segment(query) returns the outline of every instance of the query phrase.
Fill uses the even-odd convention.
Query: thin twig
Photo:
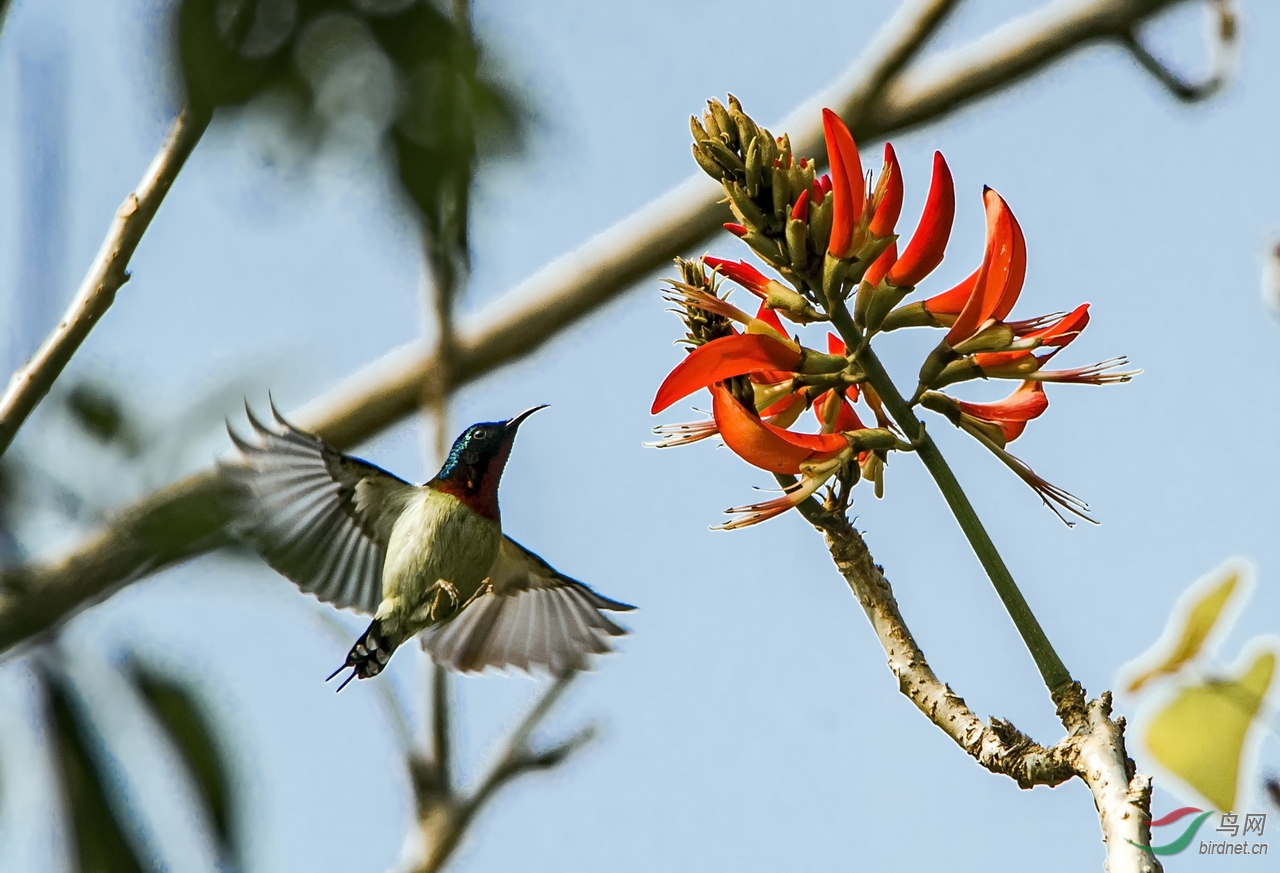
[[[725,214],[719,189],[704,176],[689,180],[528,279],[498,303],[463,325],[458,334],[458,360],[452,383],[455,390],[505,364],[519,359],[612,299],[676,254],[687,251],[718,228]],[[858,109],[867,67],[863,62],[792,115],[805,124],[793,141],[815,154],[820,137],[815,106],[838,106],[863,142],[943,117],[1094,42],[1119,39],[1134,25],[1183,0],[1093,0],[1076,6],[1056,3],[916,69],[914,63],[891,79],[883,96]],[[0,575],[0,591],[27,593],[0,595],[0,650],[8,649],[52,626],[78,608],[143,575],[225,543],[221,528],[228,518],[217,503],[218,479],[211,470],[181,481],[126,508],[111,523],[57,561]],[[341,448],[355,445],[416,411],[423,402],[423,390],[440,357],[416,344],[398,349],[297,413],[298,422]],[[876,45],[899,45],[903,42],[892,28]],[[894,57],[894,51],[872,48],[875,57]]]
[[[577,674],[571,673],[553,680],[504,741],[495,760],[472,793],[464,797],[450,782],[441,790],[419,798],[419,827],[425,846],[425,857],[412,868],[413,873],[437,873],[450,859],[475,817],[494,794],[523,774],[555,767],[594,736],[594,729],[589,727],[546,749],[535,751],[530,746],[530,737],[570,685]]]
[[[136,189],[127,196],[117,212],[100,250],[63,318],[45,340],[31,360],[14,374],[0,403],[0,454],[4,453],[27,418],[45,396],[79,347],[112,304],[119,288],[129,279],[128,264],[157,210],[185,162],[206,129],[211,117],[209,113],[185,107],[174,121],[164,142]]]
[[[1131,28],[1121,41],[1140,65],[1175,98],[1186,103],[1200,102],[1216,94],[1228,81],[1234,68],[1237,27],[1236,13],[1228,0],[1215,0],[1211,4],[1211,12],[1216,18],[1214,27],[1208,38],[1211,61],[1210,72],[1199,82],[1190,81],[1173,70],[1155,56],[1143,43],[1136,27]]]

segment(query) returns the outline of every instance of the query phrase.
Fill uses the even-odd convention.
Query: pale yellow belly
[[[383,601],[377,617],[391,622],[402,635],[408,636],[433,623],[431,604],[440,605],[438,580],[449,583],[459,598],[459,606],[474,594],[494,563],[501,539],[500,525],[472,511],[451,495],[425,488],[412,498],[394,526],[389,539],[383,573]],[[454,609],[436,609],[436,618],[448,617]]]

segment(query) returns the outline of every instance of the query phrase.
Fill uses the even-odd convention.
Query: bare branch
[[[1208,36],[1211,58],[1211,71],[1201,82],[1191,82],[1174,71],[1153,55],[1142,42],[1135,27],[1124,36],[1123,43],[1138,63],[1178,100],[1189,103],[1202,101],[1214,95],[1226,84],[1234,68],[1237,27],[1235,12],[1228,0],[1215,0],[1211,4],[1211,13],[1215,18],[1215,26]]]
[[[73,355],[114,301],[116,292],[129,278],[128,263],[177,175],[208,125],[211,115],[186,108],[175,119],[165,140],[135,191],[130,193],[117,211],[100,250],[63,318],[45,340],[31,360],[14,374],[0,402],[0,455],[6,451],[22,424],[46,395]]]
[[[1154,856],[1133,844],[1150,846],[1150,777],[1137,773],[1125,750],[1123,719],[1111,719],[1111,693],[1089,702],[1076,682],[1054,698],[1067,736],[1050,747],[1041,746],[1007,722],[993,718],[988,726],[956,694],[934,674],[900,613],[890,585],[872,559],[864,540],[843,514],[831,513],[811,499],[799,509],[825,536],[835,564],[863,608],[887,656],[889,668],[898,681],[900,691],[935,725],[987,770],[1013,778],[1021,788],[1058,785],[1078,775],[1093,792],[1107,853],[1106,869],[1112,873],[1154,873],[1162,868]]]
[[[541,751],[530,749],[530,735],[542,722],[577,674],[572,673],[557,678],[543,693],[505,740],[495,761],[471,796],[461,797],[452,785],[432,795],[419,795],[419,828],[425,843],[425,858],[411,870],[415,873],[436,873],[447,863],[477,814],[495,793],[525,773],[554,768],[595,736],[595,728],[587,727],[561,742]]]
[[[457,333],[457,355],[444,386],[432,378],[439,368],[439,355],[419,344],[402,347],[297,413],[299,423],[342,448],[356,444],[409,415],[443,391],[451,391],[525,355],[617,296],[675,255],[689,250],[716,230],[726,215],[719,188],[701,174],[687,181],[529,278],[495,305],[462,325]],[[867,56],[834,84],[802,105],[784,124],[800,150],[821,156],[818,106],[837,106],[863,142],[944,117],[1090,44],[1103,40],[1121,40],[1135,25],[1184,0],[1095,0],[1079,4],[1053,4],[920,67],[908,62],[952,4],[939,2],[913,4],[878,37]],[[226,542],[220,530],[227,518],[217,502],[217,479],[212,470],[187,478],[126,508],[104,529],[55,562],[0,575],[0,591],[18,592],[0,598],[0,651],[45,630],[76,609],[137,578]],[[884,78],[883,95],[874,92],[876,78]]]
[[[827,513],[812,503],[805,512],[824,534],[837,567],[862,606],[886,654],[889,668],[898,681],[900,691],[926,716],[968,754],[991,772],[1010,776],[1023,788],[1060,784],[1076,775],[1068,749],[1057,746],[1045,749],[1008,723],[994,718],[991,725],[985,724],[948,685],[941,682],[932,670],[903,619],[890,586],[879,567],[875,565],[863,539],[843,515]]]
[[[431,667],[431,724],[430,745],[433,765],[440,781],[447,785],[452,785],[452,754],[449,679],[449,674],[443,666],[433,663]]]

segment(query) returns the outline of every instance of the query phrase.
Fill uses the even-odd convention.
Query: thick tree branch
[[[1112,873],[1154,873],[1162,868],[1154,856],[1132,844],[1150,845],[1150,777],[1137,773],[1125,750],[1123,718],[1111,719],[1111,693],[1087,702],[1078,683],[1057,695],[1058,713],[1068,735],[1052,746],[1043,747],[1004,720],[992,718],[988,726],[957,695],[934,674],[900,613],[890,585],[872,558],[862,537],[843,514],[831,513],[810,499],[800,510],[825,536],[834,561],[870,621],[902,693],[934,724],[987,770],[1013,778],[1021,788],[1060,784],[1078,775],[1089,787],[1095,799],[1107,855],[1106,869]]]
[[[523,356],[618,295],[677,254],[685,252],[713,233],[726,215],[718,186],[698,175],[529,278],[495,306],[460,326],[450,384],[437,387],[438,355],[418,344],[397,350],[295,415],[298,422],[341,447],[352,446],[413,413],[437,391],[455,389]],[[944,117],[1098,40],[1121,40],[1135,25],[1184,0],[1098,0],[1077,4],[1056,3],[918,68],[909,61],[952,4],[935,2],[912,5],[880,35],[864,60],[833,85],[804,104],[784,123],[799,151],[822,155],[818,107],[837,106],[863,142]],[[217,503],[217,478],[211,470],[181,481],[126,508],[102,530],[59,560],[0,576],[0,628],[0,651],[50,628],[69,613],[133,580],[225,542],[220,529],[227,519]]]
[[[14,374],[0,402],[0,455],[6,451],[21,426],[48,392],[76,351],[114,301],[116,292],[129,278],[127,267],[132,256],[177,175],[207,127],[211,117],[208,113],[186,108],[180,112],[163,144],[136,189],[127,196],[117,212],[100,250],[63,318],[46,339],[29,362]]]
[[[993,718],[990,726],[983,722],[949,686],[941,682],[932,670],[903,619],[890,586],[881,569],[875,565],[863,539],[844,516],[828,513],[813,503],[808,513],[826,538],[834,561],[866,614],[886,654],[889,668],[898,682],[899,690],[925,715],[976,761],[992,772],[1012,777],[1021,788],[1060,784],[1076,775],[1068,751],[1058,746],[1047,748],[1039,745],[1005,721]]]

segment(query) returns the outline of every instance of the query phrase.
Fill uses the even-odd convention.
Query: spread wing
[[[415,487],[378,467],[344,454],[318,438],[298,430],[285,421],[272,404],[275,428],[266,426],[246,408],[255,439],[245,440],[228,427],[230,437],[241,453],[237,460],[219,465],[229,488],[234,513],[233,530],[261,553],[268,564],[306,591],[341,608],[349,607],[372,614],[381,602],[381,571],[392,526]]]
[[[434,661],[462,672],[480,671],[488,667],[513,666],[526,671],[542,666],[556,676],[586,668],[589,655],[612,651],[607,639],[627,632],[604,615],[602,611],[629,611],[635,607],[602,597],[580,582],[563,575],[510,538],[504,537],[485,589],[454,619],[423,632],[422,645]]]

